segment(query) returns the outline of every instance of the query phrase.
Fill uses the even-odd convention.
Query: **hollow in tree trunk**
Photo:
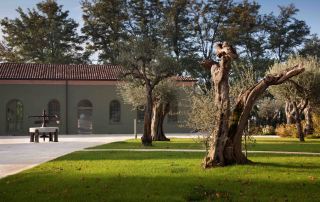
[[[171,140],[167,138],[164,133],[163,126],[165,116],[168,114],[170,107],[169,108],[169,103],[165,103],[160,101],[156,101],[153,106],[152,125],[151,124],[152,137],[153,141],[169,141]]]
[[[211,70],[212,80],[214,84],[215,99],[214,101],[217,108],[215,123],[215,128],[213,128],[210,137],[209,150],[203,162],[203,167],[208,168],[218,166],[223,166],[233,164],[244,164],[250,162],[242,152],[242,136],[245,128],[252,108],[255,102],[262,93],[271,85],[278,85],[286,81],[290,78],[303,72],[304,68],[298,65],[288,69],[276,75],[268,75],[263,79],[239,95],[236,105],[231,114],[230,112],[229,87],[228,78],[232,60],[238,57],[234,48],[225,42],[222,44],[218,44],[216,52],[218,57],[221,59],[219,63],[212,60],[204,60],[201,64],[206,68]]]

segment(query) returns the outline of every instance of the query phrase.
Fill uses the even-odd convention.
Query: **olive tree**
[[[320,65],[319,60],[315,57],[310,56],[306,57],[298,56],[295,57],[290,57],[287,62],[283,63],[276,63],[269,69],[269,73],[278,73],[291,66],[298,63],[300,64],[304,64],[305,72],[302,74],[289,80],[285,85],[278,86],[274,86],[269,90],[276,98],[282,100],[286,102],[287,123],[292,123],[292,118],[296,125],[300,141],[304,141],[304,133],[312,133],[313,130],[312,117],[311,115],[313,106],[319,102],[319,95],[318,91],[320,87]],[[303,113],[305,114],[306,126],[304,130],[302,126],[301,121]]]
[[[248,120],[252,108],[259,96],[264,93],[269,86],[282,84],[292,77],[302,73],[304,69],[301,64],[297,64],[276,74],[269,74],[246,90],[240,93],[237,97],[236,103],[233,110],[230,109],[229,76],[232,61],[236,59],[238,55],[233,47],[225,42],[223,44],[219,43],[216,46],[216,54],[220,61],[215,61],[211,59],[206,59],[200,63],[207,69],[211,71],[212,81],[214,85],[214,101],[216,109],[215,111],[214,126],[211,131],[209,143],[209,149],[204,159],[203,166],[206,168],[218,166],[223,166],[237,163],[238,164],[244,164],[250,162],[242,152],[242,136]]]
[[[152,110],[151,131],[152,141],[170,141],[165,135],[163,128],[164,119],[169,112],[171,107],[173,103],[177,101],[178,97],[178,91],[176,86],[176,82],[174,78],[167,78],[169,79],[162,80],[159,84],[155,86],[152,96],[153,104]],[[119,95],[121,96],[125,103],[132,105],[134,110],[141,109],[141,106],[145,106],[147,101],[145,94],[140,92],[145,92],[146,86],[140,85],[138,81],[131,80],[130,82],[123,81],[118,83],[117,87]]]

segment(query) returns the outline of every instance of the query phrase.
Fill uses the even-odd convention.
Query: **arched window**
[[[54,116],[58,116],[58,119],[60,119],[60,104],[58,100],[54,99],[50,101],[49,100],[48,107],[48,115]]]
[[[92,120],[92,112],[93,108],[92,103],[88,100],[81,100],[78,104],[78,133],[81,134],[91,134],[92,132],[93,125]]]
[[[18,134],[22,132],[23,126],[22,128],[23,122],[23,118],[24,114],[23,109],[23,105],[21,101],[16,99],[8,102],[6,106],[6,114],[7,128],[7,132],[13,134]]]
[[[177,102],[173,102],[171,103],[170,104],[170,110],[168,114],[168,123],[174,123],[178,122],[178,104]]]
[[[115,100],[114,100],[110,102],[109,115],[109,119],[111,123],[119,123],[121,119],[121,106],[119,101]]]

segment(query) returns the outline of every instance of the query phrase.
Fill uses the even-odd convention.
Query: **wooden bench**
[[[59,128],[57,127],[31,127],[33,128],[29,128],[30,142],[31,142],[39,143],[39,138],[42,137],[45,142],[45,138],[48,137],[49,139],[49,141],[58,142],[58,136]]]

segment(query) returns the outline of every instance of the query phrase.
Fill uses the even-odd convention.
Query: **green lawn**
[[[250,142],[248,145],[248,150],[259,151],[273,151],[308,152],[320,152],[320,139],[306,139],[306,141],[301,143],[298,139],[290,138],[256,138],[256,143]],[[96,147],[88,148],[89,149],[120,149],[118,148],[125,149],[158,149],[205,149],[203,143],[197,138],[192,139],[190,138],[184,138],[178,139],[173,137],[170,142],[153,142],[153,147],[146,147],[142,145],[140,140],[134,140],[134,139],[122,142],[117,142],[109,144],[101,145]]]
[[[309,156],[262,154],[250,154],[250,158],[256,164],[203,170],[200,166],[204,153],[180,152],[160,152],[104,151],[79,151],[59,158],[23,172],[0,180],[0,201],[96,201],[212,201],[216,200],[227,201],[317,201],[320,197],[320,156]],[[201,144],[196,143],[189,139],[173,139],[172,142],[154,144],[154,148],[187,148],[192,149],[201,148]],[[289,145],[300,145],[285,138],[283,143],[279,143],[279,139],[270,141],[263,139],[263,145],[277,146],[282,145],[285,149]],[[125,145],[135,149],[134,145],[140,146],[133,139],[125,143],[114,143],[102,148],[124,148]],[[320,146],[320,141],[315,141],[309,144]]]
[[[141,140],[137,139],[132,139],[125,141],[119,142],[115,142],[110,144],[106,144],[94,147],[87,149],[120,149],[118,148],[125,149],[205,149],[203,143],[201,143],[200,139],[196,138],[171,138],[171,141],[167,141],[153,142],[153,146],[149,147],[144,146],[141,144]]]

